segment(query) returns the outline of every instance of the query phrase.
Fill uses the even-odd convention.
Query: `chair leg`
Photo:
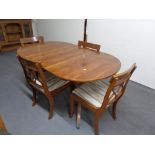
[[[71,93],[70,100],[70,109],[69,116],[70,118],[73,117],[74,111],[74,98],[72,94]]]
[[[72,83],[70,87],[71,92],[72,94],[72,91],[76,88],[74,83]]]
[[[112,110],[112,116],[115,121],[116,119],[116,108],[118,100],[117,101],[113,103]]]
[[[36,105],[37,95],[37,90],[33,88],[32,87],[33,94],[33,98],[32,99],[33,103],[32,106],[35,106]]]
[[[76,125],[77,129],[81,128],[80,127],[81,115],[81,104],[78,103],[77,112],[77,116],[76,120],[77,118]]]
[[[48,97],[49,101],[50,108],[49,111],[49,115],[48,119],[51,119],[53,115],[54,107],[54,98],[51,96]]]
[[[99,133],[99,116],[95,114],[94,121],[94,132],[97,136]]]

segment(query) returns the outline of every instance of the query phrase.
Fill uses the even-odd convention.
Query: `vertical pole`
[[[87,42],[87,32],[86,34],[87,26],[87,19],[85,19],[84,22],[84,36],[83,41],[86,42]]]

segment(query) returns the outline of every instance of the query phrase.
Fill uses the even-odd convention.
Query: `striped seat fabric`
[[[47,81],[48,90],[51,91],[52,91],[61,87],[70,82],[68,81],[66,81],[61,79],[54,75],[49,73],[50,72],[45,72],[46,81]],[[41,85],[40,81],[36,80],[36,83],[41,86],[42,84]],[[39,87],[36,89],[38,89],[43,92],[45,91],[41,88]]]
[[[99,81],[91,82],[81,85],[78,89],[77,87],[73,92],[73,94],[75,94],[79,96],[83,99],[87,101],[91,104],[98,108],[101,107],[102,103],[103,103],[104,97],[108,88],[108,85],[103,81],[105,80],[97,80]]]

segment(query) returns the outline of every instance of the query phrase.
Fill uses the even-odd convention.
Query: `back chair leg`
[[[72,94],[72,92],[76,87],[74,83],[72,81],[70,88],[71,92]]]
[[[72,94],[71,93],[70,100],[70,108],[69,117],[71,118],[73,116],[74,112],[74,98]]]
[[[81,104],[78,103],[77,112],[77,121],[76,126],[78,130],[80,127],[81,115]]]
[[[97,136],[99,133],[99,116],[95,114],[94,119],[94,131]]]
[[[33,103],[32,106],[35,106],[37,101],[36,102],[37,98],[37,90],[32,87],[33,95],[33,100],[32,98]]]
[[[48,119],[51,119],[53,115],[54,107],[54,99],[51,95],[49,98],[48,96],[50,108],[49,109],[49,115]]]

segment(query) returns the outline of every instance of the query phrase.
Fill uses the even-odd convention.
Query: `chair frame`
[[[44,91],[45,96],[48,98],[50,107],[49,113],[49,117],[47,118],[51,119],[53,115],[54,107],[54,97],[60,93],[62,91],[71,85],[71,82],[69,82],[63,86],[51,91],[48,90],[48,88],[46,78],[44,73],[45,73],[41,64],[42,63],[37,62],[33,62],[22,58],[19,56],[17,56],[22,66],[25,76],[27,82],[32,89],[33,93],[33,102],[32,106],[35,106],[37,101],[37,92],[40,91],[36,88],[42,88]],[[31,79],[35,79],[37,78],[42,85],[39,85]]]
[[[33,37],[21,38],[20,41],[22,47],[28,46],[28,45],[32,44],[37,43],[41,44],[44,43],[44,37],[42,36],[35,36]]]
[[[100,45],[98,44],[91,43],[83,41],[78,41],[78,47],[81,48],[81,47],[84,48],[90,49],[98,53],[100,53]]]
[[[116,107],[119,100],[123,95],[124,94],[129,80],[134,71],[137,67],[136,64],[133,64],[128,70],[122,73],[112,76],[109,86],[106,93],[102,104],[100,108],[98,108],[87,101],[83,99],[79,96],[75,94],[71,93],[70,100],[70,117],[72,117],[74,113],[75,105],[75,101],[78,103],[77,108],[77,128],[79,128],[80,123],[81,105],[88,109],[94,113],[94,130],[95,134],[99,134],[99,118],[100,118],[102,114],[107,108],[112,106],[112,116],[115,121],[116,117]],[[117,87],[117,91],[116,89]]]
[[[7,129],[3,120],[1,116],[0,117],[0,129],[1,129],[6,133],[8,133]]]

